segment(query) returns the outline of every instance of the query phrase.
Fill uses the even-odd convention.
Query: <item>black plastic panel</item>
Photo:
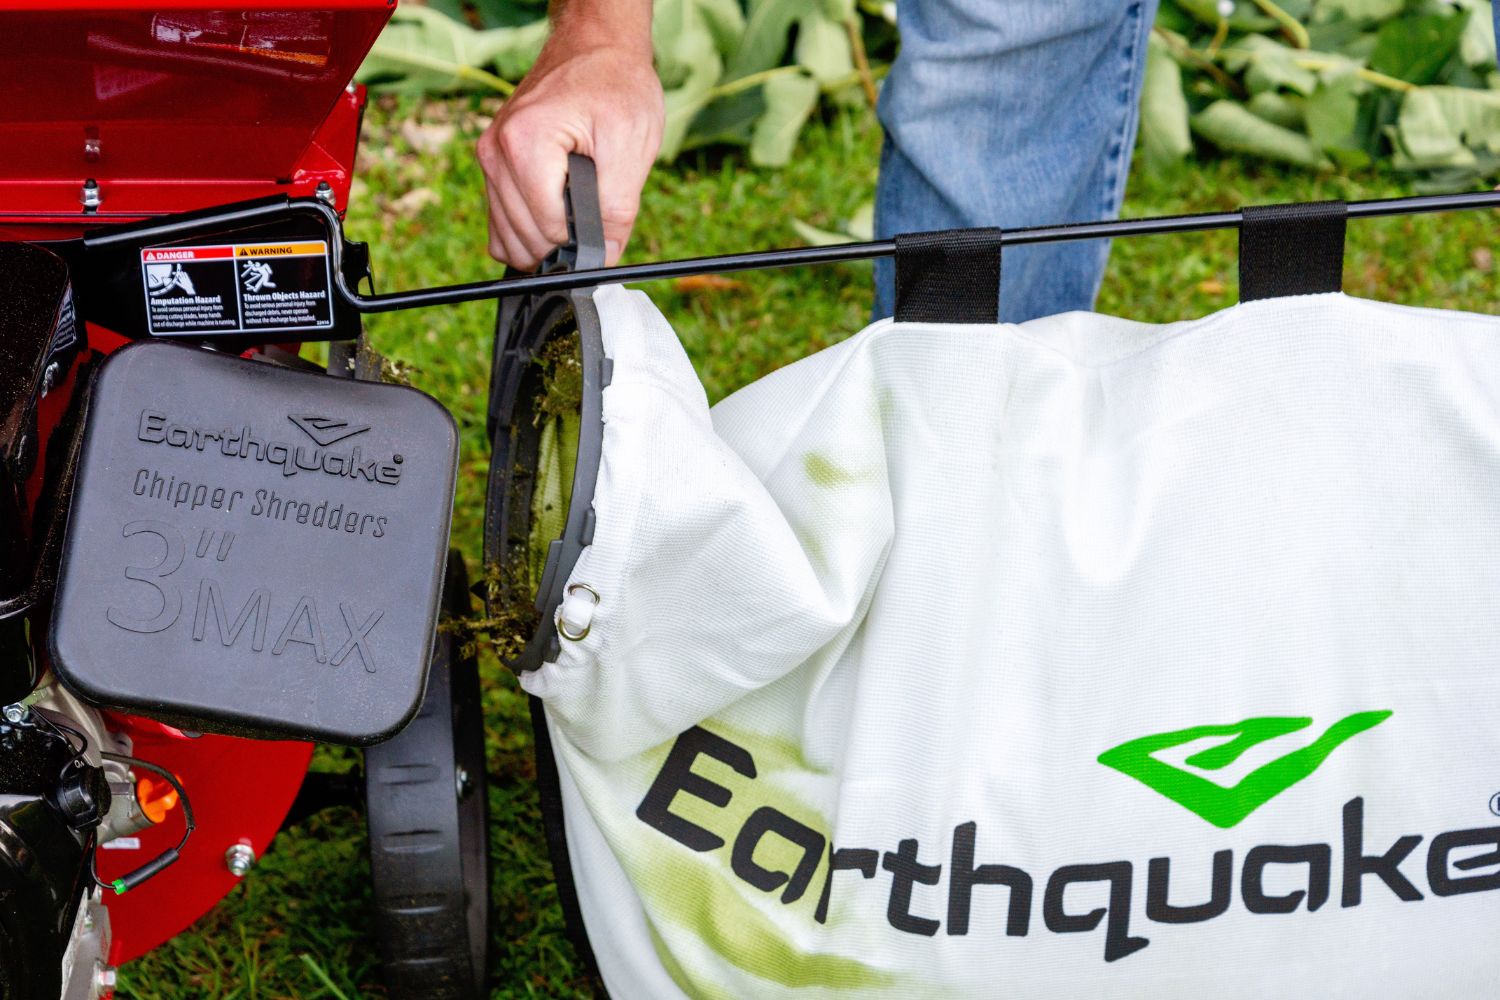
[[[407,387],[327,377],[185,346],[146,341],[113,354],[100,374],[90,406],[51,639],[54,659],[63,680],[87,699],[199,730],[355,744],[376,742],[403,727],[421,701],[437,620],[456,474],[457,436],[452,419],[434,399]]]
[[[342,242],[342,233],[311,206],[296,206],[280,197],[97,230],[83,239],[52,245],[72,263],[82,317],[132,339],[161,337],[245,347],[265,343],[355,339],[360,333],[359,313],[338,293],[333,281],[336,255],[351,286],[369,275],[367,247]],[[249,271],[252,266],[263,271],[258,277]]]
[[[0,243],[0,598],[12,599],[26,591],[35,577],[38,538],[46,534],[43,521],[54,514],[56,498],[49,494],[37,502],[37,483],[33,481],[46,450],[37,410],[43,397],[63,385],[81,346],[68,270],[61,258],[40,247],[22,243]]]

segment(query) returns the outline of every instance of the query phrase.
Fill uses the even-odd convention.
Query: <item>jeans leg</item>
[[[878,113],[886,131],[876,205],[876,235],[975,226],[1017,227],[1114,217],[1119,212],[1137,127],[1146,42],[1158,0],[902,0],[897,7],[903,46],[882,92]],[[1092,309],[1108,254],[1107,240],[1006,249],[1003,264],[1001,316],[1008,323],[1059,312]],[[877,261],[875,317],[893,313],[893,261]]]

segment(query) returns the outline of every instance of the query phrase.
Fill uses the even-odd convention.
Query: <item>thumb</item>
[[[632,231],[638,213],[642,183],[624,175],[626,171],[617,165],[599,167],[599,202],[606,252],[606,266],[613,266],[619,259]]]
[[[602,138],[596,143],[599,204],[606,249],[606,267],[617,263],[630,236],[639,211],[641,195],[654,159],[654,149],[644,149],[638,140],[632,144],[635,148],[619,153],[620,144],[607,141]]]

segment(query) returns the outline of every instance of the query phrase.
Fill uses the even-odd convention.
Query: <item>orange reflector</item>
[[[143,777],[137,780],[136,789],[137,802],[145,816],[154,824],[159,824],[164,821],[169,812],[177,806],[179,798],[178,794],[168,782],[162,780]]]

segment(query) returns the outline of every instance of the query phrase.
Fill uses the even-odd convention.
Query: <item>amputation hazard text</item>
[[[266,332],[332,328],[331,274],[325,241],[297,241],[284,243],[148,248],[141,252],[149,331],[155,335],[187,336],[196,333]]]

